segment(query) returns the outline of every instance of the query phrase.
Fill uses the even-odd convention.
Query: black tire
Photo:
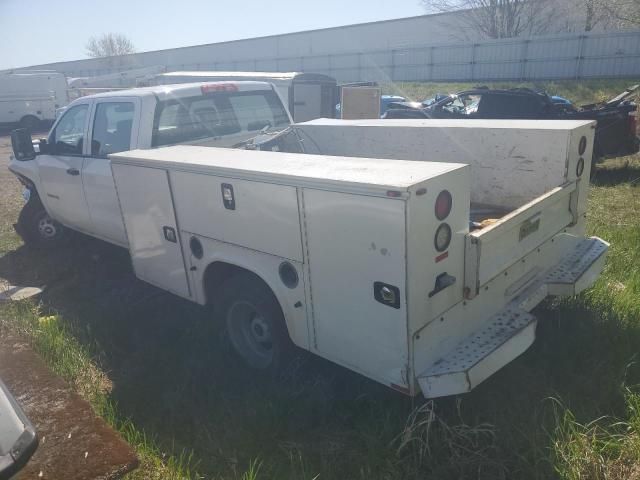
[[[51,248],[59,246],[70,237],[68,229],[53,219],[49,216],[37,195],[32,192],[32,196],[24,206],[19,216],[16,229],[27,246],[38,248]]]
[[[283,314],[280,305],[269,287],[258,277],[250,273],[239,273],[227,280],[220,293],[218,310],[224,319],[229,339],[232,346],[237,355],[251,368],[269,372],[272,376],[276,376],[288,363],[294,348],[289,336]]]
[[[32,133],[37,130],[40,125],[40,120],[36,117],[31,115],[27,115],[21,119],[19,123],[21,127],[27,129]]]

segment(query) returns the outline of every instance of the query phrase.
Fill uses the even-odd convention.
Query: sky
[[[251,1],[247,0],[185,0],[168,2],[160,0],[0,0],[0,70],[60,61],[86,58],[85,45],[89,37],[111,32],[124,34],[130,38],[138,51],[144,51],[225,41],[252,37],[419,15],[426,13],[418,0],[325,0],[309,2],[298,0]]]

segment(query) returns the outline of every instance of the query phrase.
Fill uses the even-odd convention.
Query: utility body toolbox
[[[223,263],[251,271],[271,289],[281,308],[289,336],[296,345],[410,395],[441,396],[467,392],[526,350],[535,338],[536,319],[529,311],[548,295],[572,295],[591,285],[602,269],[608,244],[600,239],[582,237],[588,176],[583,177],[578,165],[588,172],[589,155],[550,155],[548,164],[557,163],[555,181],[546,175],[546,185],[534,185],[517,196],[526,179],[518,185],[501,184],[502,166],[496,164],[491,182],[480,181],[473,171],[480,167],[434,156],[430,162],[178,146],[153,150],[125,152],[109,156],[136,275],[146,281],[202,305],[212,300],[207,287],[210,270]],[[593,129],[586,122],[576,122],[561,135],[567,152],[593,142]],[[470,223],[472,210],[487,207],[494,217]],[[490,190],[500,185],[504,196]],[[490,160],[482,168],[492,169]]]

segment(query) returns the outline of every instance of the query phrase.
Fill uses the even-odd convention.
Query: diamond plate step
[[[528,312],[514,306],[509,306],[493,316],[483,328],[462,341],[453,349],[417,377],[425,398],[431,398],[468,392],[491,375],[525,351],[534,342],[537,319]]]
[[[544,281],[548,286],[548,293],[551,295],[574,295],[578,293],[593,284],[603,269],[609,244],[603,240],[597,237],[591,237],[583,240],[579,243],[569,256],[566,257],[557,267],[547,274]]]

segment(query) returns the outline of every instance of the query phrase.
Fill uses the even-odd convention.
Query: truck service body
[[[19,124],[24,127],[35,128],[42,122],[53,122],[56,117],[56,109],[64,106],[69,102],[66,79],[62,73],[48,71],[27,71],[18,73],[0,73],[0,124]]]
[[[110,153],[103,161],[112,172],[110,187],[116,206],[108,209],[123,225],[117,244],[128,247],[137,277],[199,304],[219,304],[234,346],[248,364],[266,369],[282,344],[277,337],[280,321],[288,341],[405,393],[435,397],[467,392],[526,350],[535,338],[536,318],[529,312],[548,295],[573,295],[593,284],[602,269],[608,245],[604,240],[583,237],[590,163],[595,123],[584,121],[551,122],[513,121],[360,121],[320,120],[299,124],[273,134],[264,130],[247,141],[217,143],[235,149],[180,145],[150,150],[154,113],[141,109],[137,129],[137,150]],[[10,168],[43,197],[50,195],[44,154],[13,161]],[[95,226],[81,230],[73,213],[68,219],[46,207],[52,220],[106,240]],[[191,91],[225,93],[229,87],[197,87]],[[68,202],[68,187],[51,200]],[[73,176],[82,191],[85,174]],[[94,201],[85,185],[83,202]]]

